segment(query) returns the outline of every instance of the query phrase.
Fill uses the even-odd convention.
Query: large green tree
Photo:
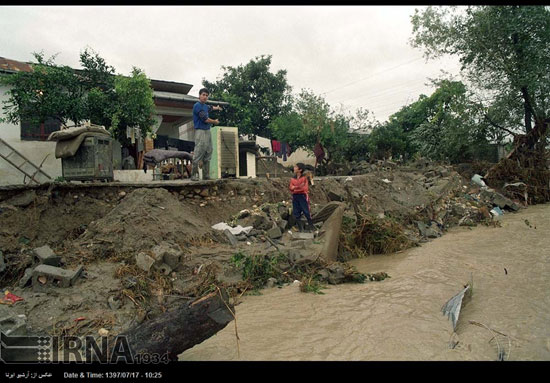
[[[214,82],[203,79],[203,85],[210,90],[210,98],[227,102],[231,105],[219,112],[219,119],[226,125],[238,127],[240,133],[258,135],[271,138],[272,136],[268,126],[273,119],[290,111],[291,89],[287,82],[286,75],[286,70],[280,70],[273,74],[270,70],[272,55],[263,55],[252,60],[245,65],[240,65],[236,67],[222,66],[224,72],[221,78]]]
[[[0,81],[10,88],[7,92],[8,98],[3,105],[4,116],[2,120],[16,124],[22,121],[34,123],[43,123],[47,120],[53,118],[65,125],[70,122],[78,124],[86,120],[105,126],[110,129],[114,137],[122,143],[127,143],[126,130],[128,126],[140,127],[143,135],[149,132],[154,122],[152,118],[154,111],[153,93],[148,79],[141,70],[134,68],[130,76],[115,75],[114,68],[106,64],[104,59],[88,47],[79,55],[83,69],[75,70],[67,66],[60,66],[55,63],[55,56],[45,60],[43,53],[33,53],[37,63],[31,64],[32,72],[20,72],[3,76]]]
[[[540,125],[550,116],[550,11],[545,6],[513,6],[428,7],[422,11],[417,10],[412,18],[413,30],[412,46],[423,47],[426,57],[431,58],[447,54],[459,56],[463,72],[471,83],[484,91],[486,114],[494,125],[506,128],[514,127],[520,119],[526,133],[531,130],[534,122]],[[522,111],[512,121],[509,111]]]

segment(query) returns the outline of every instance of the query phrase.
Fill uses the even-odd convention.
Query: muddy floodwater
[[[234,321],[213,337],[181,354],[180,360],[342,361],[371,360],[466,360],[493,361],[499,358],[506,360],[550,360],[550,204],[531,206],[516,213],[508,213],[501,217],[501,227],[478,226],[473,228],[459,227],[451,230],[442,237],[402,253],[358,259],[352,262],[359,271],[366,273],[385,271],[392,277],[380,282],[329,286],[322,295],[300,292],[298,284],[263,290],[261,296],[245,296],[236,308],[239,341],[237,345]],[[442,305],[460,290],[470,279],[473,274],[473,297],[462,308],[455,334],[449,320],[441,312]]]

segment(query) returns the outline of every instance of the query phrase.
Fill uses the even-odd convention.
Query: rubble
[[[42,264],[38,266],[33,270],[32,277],[32,281],[33,291],[43,291],[47,287],[51,286],[64,288],[72,286],[79,277],[83,270],[82,266],[74,271],[67,270],[57,267]]]
[[[57,267],[60,266],[61,260],[61,256],[56,256],[52,250],[47,244],[43,246],[38,248],[33,249],[34,259],[36,263],[41,264],[53,266]]]
[[[218,185],[172,185],[165,187],[127,188],[96,185],[81,192],[68,185],[47,195],[43,189],[34,191],[34,204],[1,211],[3,224],[0,228],[0,248],[4,252],[5,270],[0,276],[2,283],[22,288],[32,283],[33,289],[23,289],[25,299],[36,289],[43,292],[40,303],[60,299],[52,294],[60,294],[66,303],[59,310],[72,321],[79,316],[93,317],[87,305],[108,308],[115,316],[116,327],[101,322],[93,329],[106,328],[113,336],[136,318],[153,318],[182,296],[198,298],[214,286],[228,286],[241,294],[246,281],[253,281],[234,271],[230,259],[237,253],[258,256],[256,261],[249,257],[249,272],[261,274],[254,288],[291,283],[296,279],[316,293],[315,283],[335,283],[382,280],[384,275],[360,275],[351,271],[344,260],[368,255],[391,253],[440,236],[453,226],[493,222],[498,218],[493,212],[507,214],[520,206],[517,202],[491,189],[482,189],[468,178],[463,178],[450,167],[426,163],[398,166],[389,162],[373,163],[362,162],[363,173],[344,182],[344,177],[315,178],[315,185],[310,188],[311,213],[318,230],[310,233],[296,231],[287,178],[244,180],[226,180]],[[73,290],[75,272],[58,268],[62,259],[64,267],[71,269],[82,263],[97,268]],[[40,289],[55,283],[67,289]],[[9,198],[0,196],[4,203],[17,196],[10,192]],[[273,270],[267,260],[277,260]],[[91,332],[92,328],[83,327],[80,332]],[[87,296],[83,303],[76,296]],[[352,165],[351,174],[360,168]],[[344,185],[350,186],[349,195]],[[304,274],[293,274],[300,269]]]

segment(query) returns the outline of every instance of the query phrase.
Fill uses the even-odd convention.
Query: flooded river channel
[[[351,262],[360,272],[369,273],[384,271],[392,277],[380,282],[328,286],[322,295],[300,292],[298,284],[278,288],[264,289],[261,296],[245,296],[236,308],[238,334],[240,339],[237,346],[234,322],[212,337],[181,354],[180,360],[344,361],[395,360],[466,360],[495,361],[500,357],[506,360],[550,360],[550,204],[529,207],[518,212],[505,214],[501,219],[502,227],[455,227],[442,237],[401,253],[355,260]],[[461,312],[455,334],[449,320],[441,312],[442,305],[468,283],[473,274],[473,296]]]

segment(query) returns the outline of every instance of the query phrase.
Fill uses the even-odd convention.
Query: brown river
[[[550,204],[532,206],[517,213],[508,213],[500,218],[501,227],[478,226],[474,228],[460,227],[452,229],[442,237],[397,254],[376,256],[355,260],[351,263],[362,273],[385,271],[392,277],[379,282],[328,286],[322,295],[300,292],[298,284],[262,290],[261,296],[244,296],[236,308],[236,329],[234,321],[212,337],[181,354],[179,360],[190,361],[206,360],[255,361],[358,361],[391,360],[426,361],[443,360],[494,361],[500,358],[506,360],[550,360]],[[455,333],[450,322],[440,308],[470,280],[473,275],[473,297],[463,306]]]

